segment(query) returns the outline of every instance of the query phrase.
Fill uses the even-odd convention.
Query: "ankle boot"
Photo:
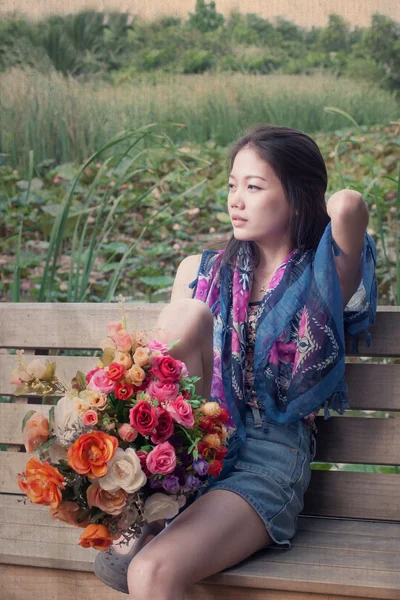
[[[116,590],[128,594],[127,573],[129,565],[133,558],[144,546],[149,535],[156,535],[161,532],[164,528],[159,522],[155,521],[144,526],[138,539],[136,539],[128,552],[124,554],[118,552],[113,545],[107,551],[99,552],[96,557],[93,565],[95,574],[102,582]]]

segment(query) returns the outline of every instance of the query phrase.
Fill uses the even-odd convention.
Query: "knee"
[[[127,577],[129,596],[132,600],[147,600],[151,598],[158,598],[163,596],[170,585],[174,585],[171,579],[171,570],[165,568],[166,561],[161,561],[151,554],[146,557],[138,555],[132,560],[128,568]]]
[[[198,336],[202,337],[208,333],[212,334],[213,324],[213,316],[209,307],[203,302],[199,300],[186,298],[175,301],[165,306],[159,315],[157,322],[157,326],[166,337],[170,337],[170,334],[181,338],[186,335],[191,338],[192,343],[194,337]]]

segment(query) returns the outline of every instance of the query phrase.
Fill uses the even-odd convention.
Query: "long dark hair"
[[[227,162],[228,176],[232,169],[235,158],[239,151],[246,147],[254,149],[260,157],[268,163],[279,179],[285,192],[290,208],[290,222],[289,226],[293,247],[303,251],[315,250],[330,219],[327,213],[325,199],[328,177],[325,163],[316,142],[306,134],[298,130],[282,126],[260,125],[251,129],[232,145],[228,153]],[[227,244],[223,256],[223,263],[232,264],[242,245],[249,245],[253,259],[253,266],[258,266],[260,258],[258,248],[254,242],[238,240],[232,235]]]

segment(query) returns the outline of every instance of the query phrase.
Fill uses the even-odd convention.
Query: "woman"
[[[355,336],[374,322],[376,307],[375,245],[366,232],[368,208],[360,193],[346,189],[333,194],[326,205],[327,171],[316,142],[302,132],[284,127],[258,126],[233,144],[229,157],[228,211],[233,224],[233,235],[224,251],[205,250],[202,255],[186,257],[178,268],[169,305],[162,312],[158,321],[158,337],[164,341],[181,340],[171,353],[185,362],[191,375],[199,375],[198,394],[216,399],[229,410],[234,431],[221,474],[168,524],[150,524],[128,554],[100,553],[95,560],[95,572],[105,583],[130,594],[133,600],[182,600],[189,585],[240,562],[257,551],[269,547],[288,549],[311,477],[310,463],[315,456],[315,416],[324,404],[326,418],[330,417],[328,406],[340,414],[348,406],[344,376],[344,328]]]

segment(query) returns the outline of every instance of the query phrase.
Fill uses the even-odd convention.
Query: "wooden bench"
[[[311,483],[305,498],[305,506],[297,522],[298,529],[291,551],[266,549],[247,560],[192,587],[187,597],[192,600],[221,598],[267,600],[400,599],[400,474],[314,469]],[[0,403],[0,442],[9,448],[0,452],[0,588],[2,600],[26,600],[56,599],[114,600],[128,597],[108,588],[95,577],[91,567],[97,551],[84,549],[77,545],[80,530],[50,519],[48,508],[18,501],[22,496],[16,482],[16,474],[24,469],[28,457],[22,445],[21,421],[27,409],[36,409],[48,413],[49,405],[26,406],[27,399],[14,398],[12,403]],[[107,323],[119,319],[119,307],[115,304],[20,304],[2,303],[0,307],[0,349],[21,348],[41,354],[58,349],[94,350],[105,335]],[[318,429],[316,462],[346,463],[376,465],[400,465],[400,418],[377,418],[367,412],[355,417],[347,412],[324,421],[322,412],[317,418]],[[359,411],[400,411],[400,364],[347,364],[347,373],[352,408]],[[400,357],[400,308],[380,307],[376,325],[372,331],[373,346],[368,349],[360,342],[359,354],[377,357]],[[130,327],[151,327],[163,304],[131,305],[127,308]],[[59,356],[57,360],[58,371],[68,382],[77,369],[88,370],[98,361],[92,357]],[[9,375],[16,359],[3,350],[0,356],[0,394],[12,395]],[[240,524],[238,524],[238,543],[240,543]]]

